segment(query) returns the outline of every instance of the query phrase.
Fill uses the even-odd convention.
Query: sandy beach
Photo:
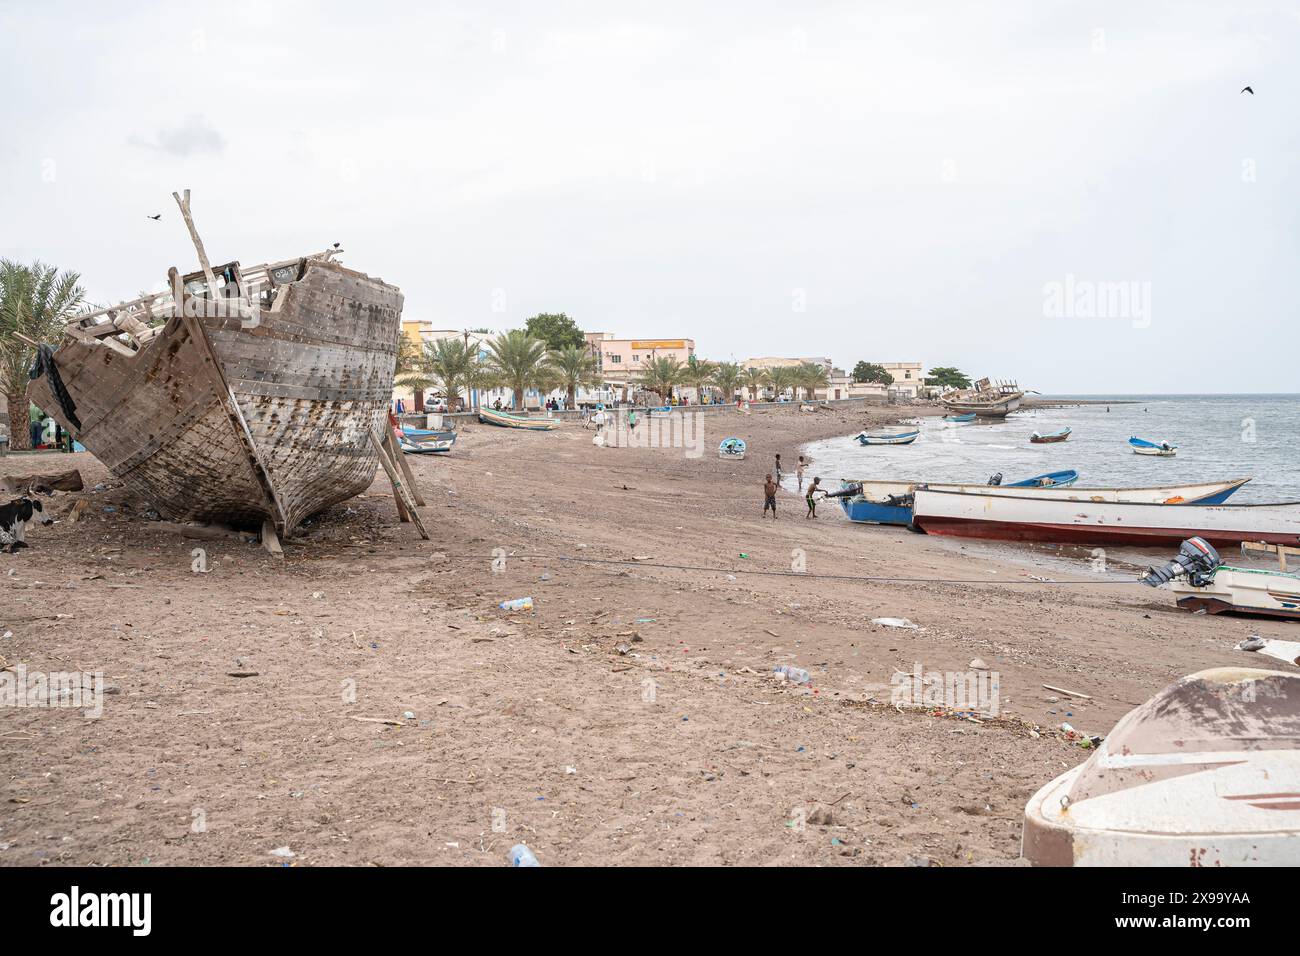
[[[1024,802],[1042,784],[1089,755],[1059,724],[1103,736],[1120,716],[1176,678],[1203,668],[1246,663],[1232,645],[1250,633],[1286,636],[1287,624],[1195,616],[1177,610],[1170,595],[1135,584],[1107,584],[1070,556],[962,543],[848,523],[832,501],[806,521],[802,499],[783,491],[778,521],[762,518],[762,480],[778,452],[791,470],[802,444],[897,419],[896,409],[799,411],[794,407],[707,417],[701,458],[677,448],[598,448],[577,424],[537,434],[468,424],[448,457],[408,457],[428,505],[420,510],[432,541],[397,521],[388,480],[310,522],[277,560],[245,537],[200,541],[162,530],[90,454],[0,458],[0,476],[81,468],[87,490],[50,499],[57,515],[88,498],[85,518],[30,529],[30,550],[0,557],[0,663],[36,671],[101,671],[109,688],[98,720],[71,709],[6,708],[0,720],[0,863],[111,865],[503,864],[510,845],[525,841],[544,864],[1011,864],[1018,860]],[[895,671],[968,671],[977,658],[999,675],[1001,717],[989,721],[888,706]],[[713,449],[728,434],[750,443],[745,462],[719,461]],[[783,662],[811,671],[811,685],[780,684],[770,673]],[[504,613],[498,602],[532,596],[533,611]],[[908,618],[916,630],[872,624],[877,617]],[[925,579],[870,583],[817,575]],[[1046,683],[1091,699],[1044,690]]]

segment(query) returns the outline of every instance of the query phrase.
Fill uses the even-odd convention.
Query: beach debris
[[[820,806],[808,812],[806,816],[806,823],[817,826],[833,826],[835,822],[832,810],[829,806],[820,807]]]
[[[811,676],[808,671],[788,664],[778,664],[773,669],[773,674],[780,680],[785,680],[797,684],[801,684],[810,682]]]
[[[905,618],[883,617],[878,618],[873,618],[871,622],[878,625],[886,627],[903,629],[916,630],[920,629],[918,625]]]
[[[413,720],[416,718],[416,714],[412,710],[407,710],[403,712],[403,718],[407,720]]]
[[[258,671],[251,671],[242,670],[238,671],[227,672],[226,676],[236,678],[244,678],[260,676]]]
[[[399,727],[404,726],[401,721],[386,718],[382,718],[362,716],[352,716],[350,719],[361,722],[367,722],[376,723],[389,726],[394,726]]]
[[[976,658],[971,660],[968,666],[973,670],[990,670],[989,665],[980,658]]]
[[[73,506],[68,515],[68,519],[69,523],[77,523],[85,513],[88,508],[89,504],[88,500],[83,498],[76,501]]]
[[[83,481],[79,470],[75,469],[55,474],[23,476],[7,476],[0,479],[0,491],[10,495],[41,494],[48,495],[55,491],[73,492],[83,490]]]
[[[615,650],[620,656],[624,656],[630,653],[631,649],[630,645],[624,642],[621,642],[615,646]]]
[[[533,600],[532,595],[511,600],[503,601],[498,605],[499,609],[515,611],[516,610],[533,610]]]
[[[1093,699],[1091,696],[1075,691],[1047,684],[1041,684],[1043,688],[1057,693],[1080,699],[1089,700]]]
[[[297,854],[291,850],[288,846],[283,846],[269,851],[269,855],[270,855],[280,858],[295,858]]]
[[[1255,652],[1300,667],[1300,642],[1263,638],[1257,635],[1253,635],[1237,645],[1237,650]]]
[[[509,865],[512,867],[540,867],[541,865],[529,848],[523,844],[515,844],[509,851],[508,855]]]

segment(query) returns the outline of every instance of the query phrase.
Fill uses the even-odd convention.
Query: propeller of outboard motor
[[[1192,586],[1199,587],[1206,585],[1211,581],[1215,570],[1223,563],[1217,551],[1204,539],[1198,536],[1185,540],[1180,547],[1178,554],[1162,568],[1150,567],[1141,579],[1142,583],[1155,587],[1165,584],[1177,577],[1185,575]]]

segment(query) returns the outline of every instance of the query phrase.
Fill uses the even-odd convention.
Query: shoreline
[[[387,479],[309,523],[277,560],[239,537],[197,541],[164,531],[89,454],[0,458],[0,476],[81,467],[87,491],[50,500],[59,523],[30,529],[28,550],[0,557],[2,657],[35,671],[99,670],[112,690],[97,721],[58,709],[16,708],[8,713],[6,800],[19,801],[6,823],[0,864],[270,864],[272,848],[290,846],[297,864],[501,864],[508,846],[524,840],[545,864],[899,864],[919,855],[947,865],[1015,863],[1025,802],[1037,788],[1090,753],[1062,738],[1062,722],[1095,735],[1177,677],[1208,667],[1248,664],[1231,646],[1248,632],[1286,637],[1287,623],[1186,615],[1168,594],[1139,585],[1046,585],[1035,577],[1072,578],[1067,552],[1008,556],[899,529],[851,525],[834,504],[806,521],[801,500],[781,497],[778,521],[762,518],[762,479],[777,452],[791,465],[805,443],[924,414],[924,406],[800,412],[797,405],[711,421],[699,458],[676,448],[597,448],[577,424],[537,433],[467,423],[449,456],[407,456],[424,496],[428,543],[397,521]],[[1002,720],[976,722],[889,708],[894,673],[968,671],[977,659],[999,674]],[[715,456],[723,432],[745,438],[751,453],[740,463]],[[779,663],[809,670],[811,685],[781,685],[770,674]],[[531,595],[535,610],[510,614],[498,603]],[[917,629],[883,627],[872,618],[909,618]],[[91,505],[77,524],[65,517],[78,497]],[[1087,694],[1091,700],[1061,698],[1043,683]],[[205,811],[206,832],[191,830],[194,808]],[[203,548],[207,570],[193,571],[194,549]]]

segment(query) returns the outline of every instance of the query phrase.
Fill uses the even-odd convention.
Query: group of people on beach
[[[777,517],[777,504],[776,497],[783,475],[781,456],[778,452],[775,456],[775,479],[772,473],[767,474],[764,483],[764,517],[770,509],[774,521]],[[805,499],[807,506],[806,519],[816,518],[816,506],[815,495],[819,493],[824,497],[827,493],[820,486],[821,477],[815,477],[806,489]],[[804,491],[805,466],[805,457],[801,455],[798,459],[798,463],[795,471],[798,491]]]

